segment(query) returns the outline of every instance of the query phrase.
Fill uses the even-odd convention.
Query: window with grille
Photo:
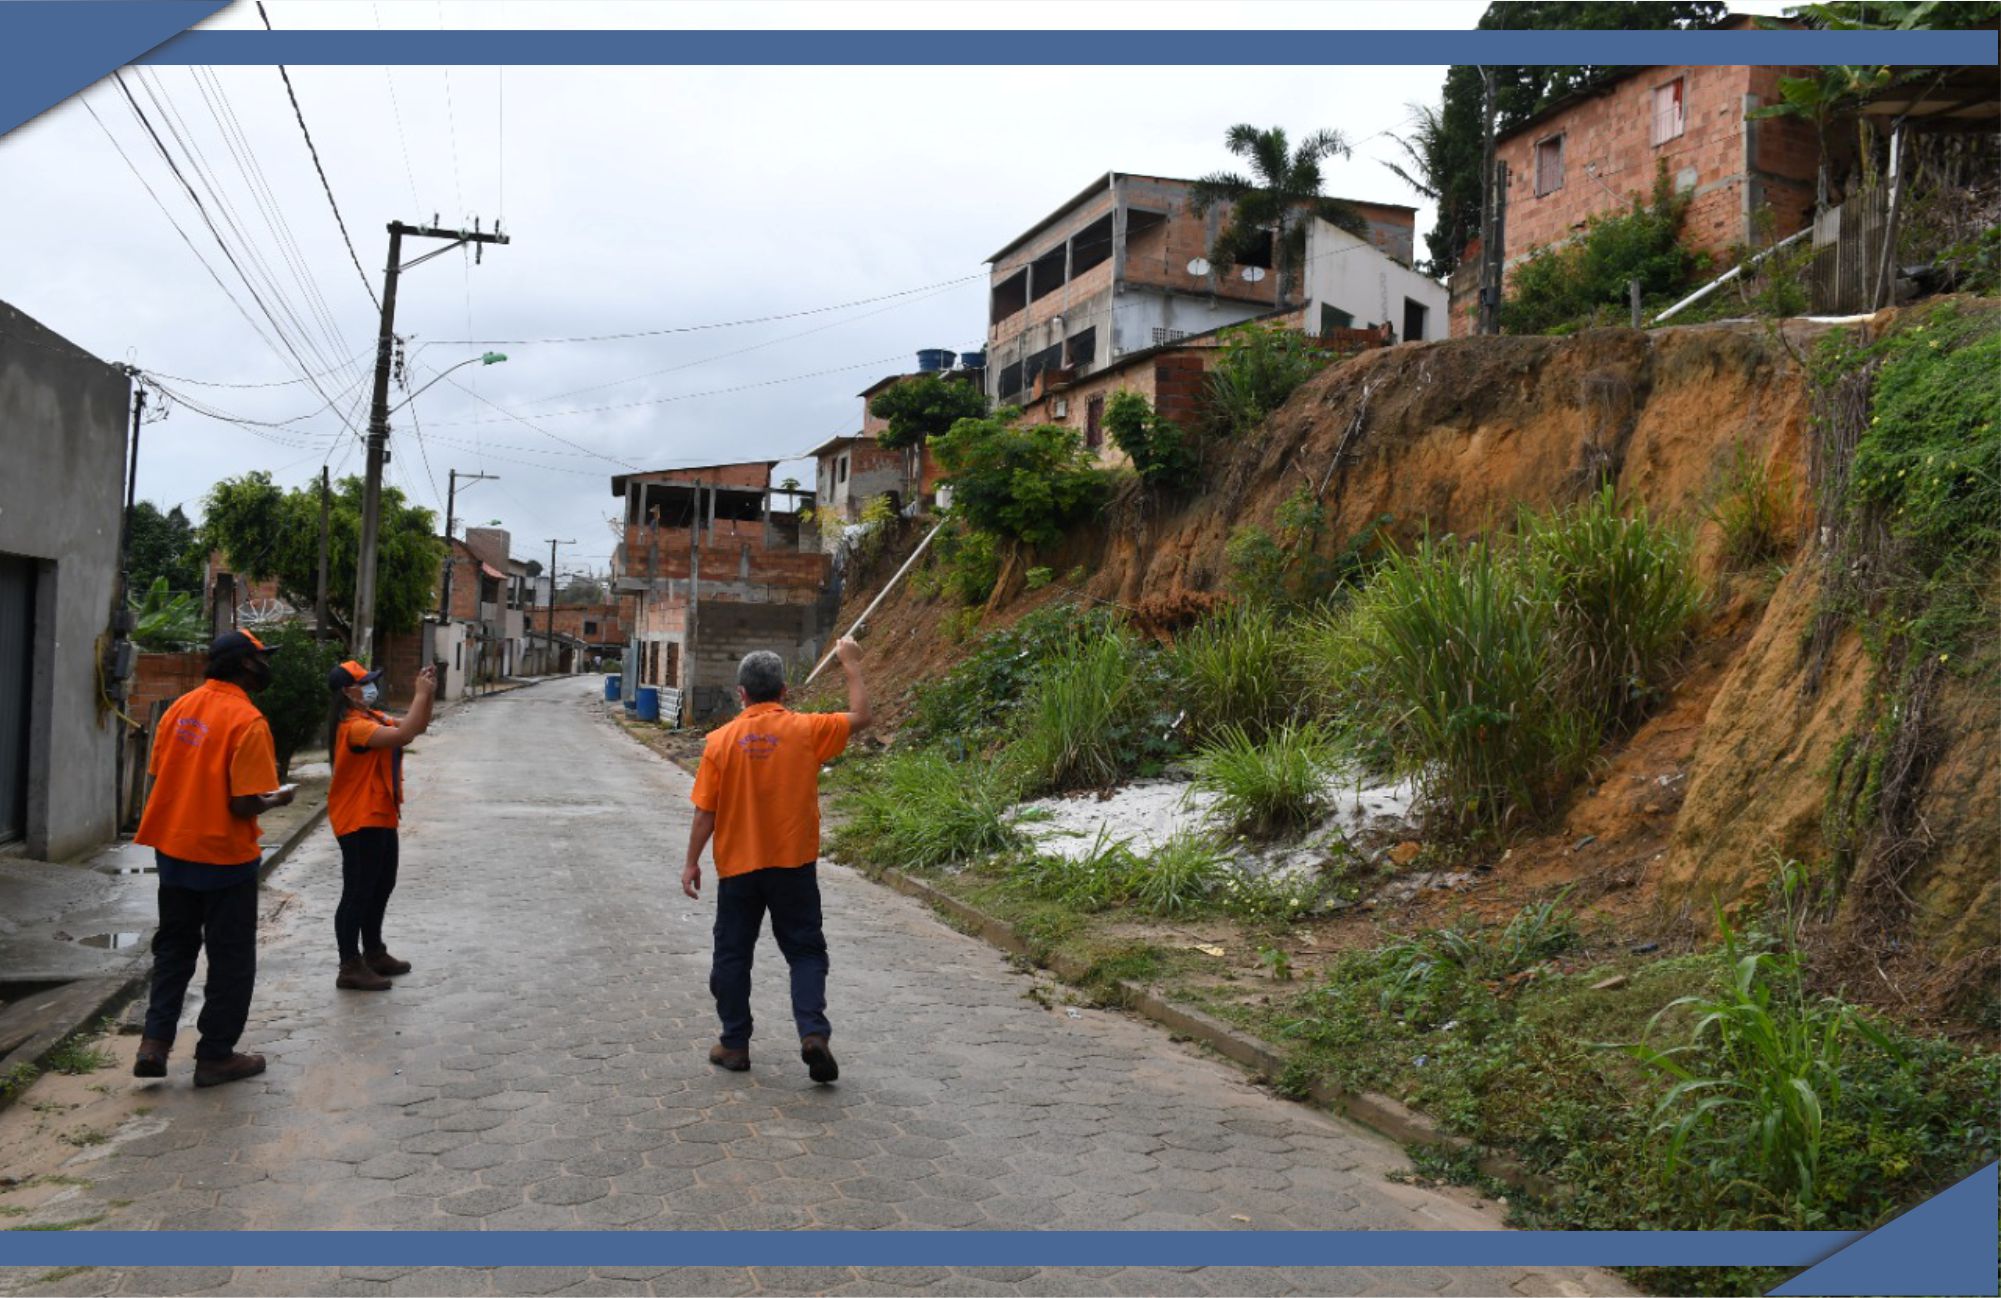
[[[1657,146],[1682,136],[1685,130],[1684,93],[1685,78],[1676,79],[1654,89],[1652,103],[1651,143]]]
[[[1562,189],[1564,178],[1564,136],[1560,134],[1540,141],[1535,146],[1535,192],[1539,197]]]
[[[1187,331],[1158,327],[1154,327],[1151,332],[1152,344],[1158,346],[1181,340],[1187,337]]]

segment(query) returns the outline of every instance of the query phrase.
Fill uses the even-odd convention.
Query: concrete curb
[[[1316,1081],[1306,1093],[1309,1099],[1404,1145],[1420,1145],[1457,1154],[1471,1153],[1479,1170],[1496,1181],[1544,1198],[1561,1197],[1565,1187],[1525,1168],[1511,1157],[1483,1149],[1470,1139],[1443,1130],[1433,1119],[1383,1094],[1345,1089]],[[1195,1040],[1268,1080],[1276,1081],[1286,1070],[1287,1060],[1264,1042],[1194,1008],[1169,1002],[1157,989],[1122,980],[1115,984],[1124,1006],[1177,1035]],[[868,876],[951,917],[973,934],[1008,953],[1034,961],[1029,945],[1010,924],[907,874],[892,869]],[[1090,971],[1079,962],[1059,956],[1041,964],[1066,981],[1078,982]]]
[[[24,1064],[39,1072],[51,1054],[65,1040],[118,1009],[146,987],[151,971],[150,957],[138,953],[122,972],[77,980],[54,989],[44,1010],[46,1024],[0,1060],[0,1078]],[[323,802],[266,854],[257,871],[261,883],[326,819],[327,805]],[[0,1093],[0,1111],[7,1109],[27,1087]]]

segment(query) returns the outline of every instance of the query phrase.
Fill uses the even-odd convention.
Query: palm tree
[[[1218,171],[1195,181],[1190,195],[1196,213],[1204,215],[1217,206],[1229,206],[1229,217],[1210,248],[1210,259],[1219,264],[1236,264],[1259,248],[1269,235],[1277,284],[1277,304],[1283,308],[1293,271],[1303,260],[1307,217],[1316,216],[1367,239],[1367,222],[1357,210],[1342,200],[1322,197],[1320,163],[1327,157],[1350,157],[1353,149],[1337,130],[1317,130],[1292,147],[1283,128],[1260,129],[1248,124],[1237,124],[1226,132],[1226,149],[1248,163],[1252,175]]]

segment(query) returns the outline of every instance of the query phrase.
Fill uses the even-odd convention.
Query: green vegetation
[[[1087,610],[1065,604],[1054,604],[1025,615],[1010,627],[985,634],[971,654],[939,679],[920,685],[916,691],[914,715],[905,732],[915,744],[939,747],[957,758],[990,751],[1011,731],[1022,702],[1049,663],[1074,651],[1077,647],[1112,631],[1117,619],[1104,609]]]
[[[298,609],[313,608],[317,588],[320,503],[319,483],[284,491],[267,472],[257,471],[217,483],[208,498],[201,534],[202,543],[225,554],[239,577],[276,581],[281,596]],[[436,589],[444,552],[433,513],[409,504],[399,490],[385,486],[381,491],[375,630],[379,633],[412,631],[436,603]],[[362,479],[350,477],[335,482],[330,500],[328,608],[342,639],[346,640],[354,602],[363,489]]]
[[[1190,434],[1158,414],[1142,394],[1123,389],[1109,397],[1104,414],[1104,426],[1115,445],[1127,455],[1144,483],[1167,492],[1182,492],[1196,485],[1202,460],[1197,446]]]
[[[169,591],[199,596],[205,585],[206,557],[196,530],[178,504],[163,513],[151,501],[138,501],[134,507],[131,528],[129,586],[131,590],[147,589],[164,580]]]
[[[1024,787],[1031,793],[1109,787],[1136,771],[1155,769],[1171,750],[1168,729],[1172,722],[1157,653],[1143,652],[1134,635],[1114,624],[1047,662],[1021,710],[1017,732],[1006,758],[1022,774]]]
[[[1326,784],[1340,754],[1337,745],[1317,723],[1284,724],[1256,740],[1236,725],[1224,726],[1212,741],[1197,752],[1192,762],[1197,786],[1215,795],[1215,811],[1234,833],[1253,838],[1269,840],[1308,829],[1331,808]]]
[[[77,1032],[61,1041],[50,1053],[44,1063],[48,1071],[70,1076],[85,1075],[113,1066],[116,1062],[113,1056],[98,1043],[109,1026],[108,1022],[100,1022],[92,1028]]]
[[[960,419],[976,419],[987,414],[987,401],[978,384],[936,373],[923,373],[897,383],[875,396],[869,404],[869,414],[888,423],[878,436],[880,446],[895,449],[919,445],[947,433]]]
[[[1816,687],[1824,657],[1844,628],[1858,628],[1872,663],[1872,679],[1849,737],[1832,761],[1824,820],[1837,880],[1856,878],[1863,898],[1882,919],[1901,917],[1907,907],[1900,881],[1920,862],[1930,840],[1917,821],[1917,803],[1934,753],[1935,697],[1948,678],[1991,670],[1998,646],[1990,592],[2001,563],[2001,340],[2001,312],[1945,303],[1868,343],[1845,334],[1825,340],[1816,354],[1816,477],[1823,485],[1821,516],[1827,535],[1819,609],[1805,650],[1809,684]]]
[[[1005,410],[991,417],[961,419],[932,443],[953,492],[953,507],[972,529],[1033,546],[1058,542],[1067,528],[1104,499],[1107,480],[1077,431],[1060,425],[1020,426],[1013,410]]]
[[[211,637],[211,629],[203,615],[200,598],[197,594],[169,592],[167,576],[154,578],[144,595],[131,602],[136,621],[131,638],[141,649],[155,651],[177,651],[206,647]]]
[[[1644,204],[1635,196],[1628,211],[1617,215],[1590,217],[1583,235],[1566,244],[1537,249],[1512,272],[1501,314],[1504,331],[1514,334],[1560,334],[1595,325],[1626,324],[1630,319],[1628,281],[1638,279],[1642,286],[1642,301],[1660,309],[1685,292],[1707,270],[1707,261],[1678,242],[1690,195],[1675,192],[1663,161],[1657,174],[1651,201]]]
[[[15,1064],[0,1074],[0,1104],[10,1101],[27,1090],[39,1076],[39,1071],[34,1065],[23,1062]]]
[[[1247,323],[1223,331],[1221,351],[1206,378],[1205,401],[1209,431],[1216,436],[1241,439],[1255,435],[1269,414],[1278,409],[1299,386],[1329,364],[1332,358],[1295,329]]]
[[[279,650],[271,655],[272,683],[251,697],[269,722],[281,781],[288,775],[290,762],[300,748],[324,737],[329,701],[327,682],[329,671],[348,655],[340,642],[317,640],[310,629],[299,623],[285,623],[264,637],[266,643]]]
[[[1796,540],[1791,510],[1792,483],[1784,469],[1774,472],[1753,449],[1739,442],[1733,449],[1708,516],[1722,531],[1721,553],[1726,566],[1745,570],[1790,554]]]
[[[1169,653],[1167,668],[1191,733],[1197,737],[1214,736],[1227,728],[1237,728],[1258,739],[1302,714],[1306,687],[1303,664],[1299,661],[1292,628],[1267,606],[1241,603],[1201,621],[1178,636]]]
[[[1272,266],[1277,286],[1277,305],[1287,305],[1303,264],[1308,216],[1320,218],[1365,238],[1369,232],[1366,218],[1348,202],[1321,196],[1323,160],[1351,156],[1351,146],[1337,130],[1312,131],[1293,145],[1282,128],[1261,128],[1239,123],[1226,131],[1225,148],[1248,165],[1251,173],[1214,172],[1196,181],[1189,192],[1194,212],[1203,216],[1219,207],[1227,209],[1227,218],[1210,247],[1209,256],[1218,266],[1243,265]]]
[[[903,869],[929,869],[1006,850],[1018,844],[1018,836],[1004,818],[1016,792],[1003,773],[985,763],[955,763],[935,752],[920,749],[896,752],[868,764],[865,774],[853,778],[837,800],[845,818],[829,838],[828,851],[844,861]]]

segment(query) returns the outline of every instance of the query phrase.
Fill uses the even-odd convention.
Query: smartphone
[[[296,783],[286,783],[279,786],[275,793],[281,795],[294,794],[300,786]]]

